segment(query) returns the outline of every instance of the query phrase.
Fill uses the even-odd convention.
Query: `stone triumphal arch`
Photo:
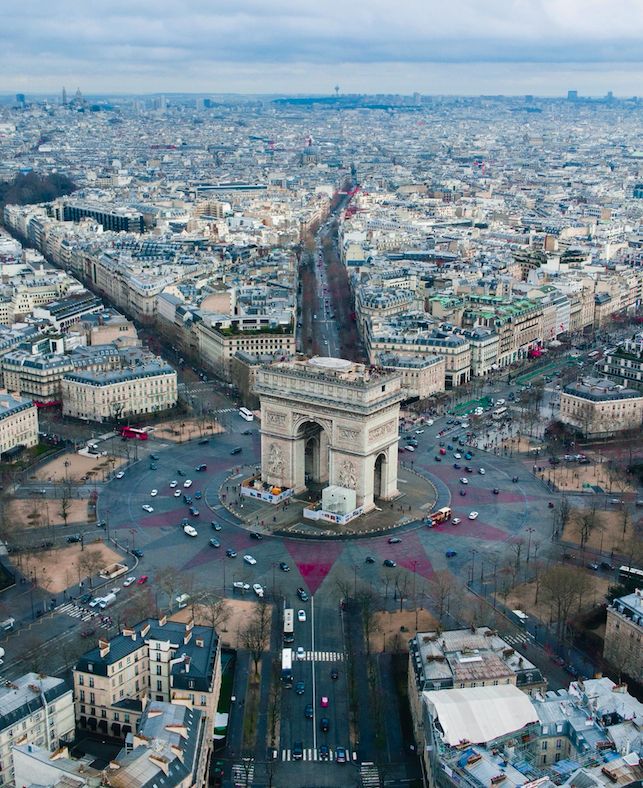
[[[402,398],[400,379],[397,375],[372,369],[340,358],[315,357],[311,359],[275,363],[258,371],[255,389],[261,400],[261,463],[262,481],[281,488],[293,488],[296,493],[314,485],[335,485],[355,491],[357,504],[367,510],[374,508],[374,499],[389,500],[397,497],[397,456],[399,405]]]

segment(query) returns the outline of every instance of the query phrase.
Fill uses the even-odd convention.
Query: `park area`
[[[104,481],[106,476],[122,465],[125,459],[113,456],[84,456],[77,453],[69,453],[58,457],[38,468],[32,478],[40,481],[53,483],[76,482],[95,479],[99,481]]]
[[[52,594],[57,594],[89,577],[94,577],[105,567],[121,560],[121,556],[101,541],[82,545],[78,543],[59,548],[19,554],[17,562],[22,573],[28,579],[33,578],[37,585]]]
[[[628,509],[619,507],[614,510],[599,510],[590,506],[583,509],[571,509],[569,519],[564,529],[562,536],[563,541],[585,547],[603,554],[613,553],[627,555],[632,539],[636,539],[636,524],[632,520]]]
[[[67,525],[87,523],[89,518],[88,503],[87,499],[44,499],[39,497],[27,499],[11,499],[5,503],[6,517],[11,524],[13,533],[32,528],[41,528],[47,526],[63,525],[66,513]]]
[[[198,419],[184,419],[168,422],[162,422],[154,426],[154,437],[158,440],[166,440],[177,443],[180,443],[194,439],[208,437],[223,432],[223,428],[218,424],[214,424],[210,420]]]
[[[257,607],[257,602],[238,599],[225,599],[225,612],[222,617],[226,619],[217,628],[218,632],[222,639],[222,646],[227,648],[238,649],[241,642],[241,634],[253,617]],[[211,617],[206,606],[195,604],[193,607],[189,605],[171,616],[169,620],[186,623],[192,620],[197,625],[211,626]],[[270,641],[268,636],[266,644],[268,649]]]
[[[420,607],[417,611],[411,610],[379,611],[374,617],[374,624],[370,637],[370,652],[391,651],[396,653],[408,651],[408,641],[417,632],[433,631],[437,628],[438,622],[428,610]]]

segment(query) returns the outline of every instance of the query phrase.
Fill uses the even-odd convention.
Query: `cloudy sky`
[[[337,83],[343,92],[501,93],[558,95],[573,87],[586,94],[600,95],[611,89],[618,95],[643,94],[643,0],[310,0],[18,0],[4,0],[0,20],[0,92],[39,92],[80,89],[87,92],[330,92]]]

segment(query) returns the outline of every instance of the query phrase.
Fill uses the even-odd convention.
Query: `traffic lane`
[[[347,674],[344,662],[335,662],[317,661],[315,665],[317,696],[315,700],[317,723],[317,750],[321,744],[327,744],[333,752],[339,745],[350,749],[350,739]],[[329,723],[329,729],[326,733],[321,730],[321,718],[326,718]],[[337,679],[330,678],[332,669],[337,669]],[[328,702],[326,707],[322,707],[322,698],[326,698]]]

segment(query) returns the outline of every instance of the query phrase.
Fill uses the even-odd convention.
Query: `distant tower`
[[[568,90],[567,97],[568,101],[576,101],[578,98],[578,91],[576,90]]]
[[[67,94],[66,89],[63,85],[62,92],[62,105],[66,107],[68,102],[67,98]]]
[[[25,94],[19,93],[17,94],[16,95],[16,101],[18,105],[22,108],[26,107],[25,106],[26,100]]]
[[[336,97],[338,97],[340,89],[340,88],[337,84],[334,89]]]

